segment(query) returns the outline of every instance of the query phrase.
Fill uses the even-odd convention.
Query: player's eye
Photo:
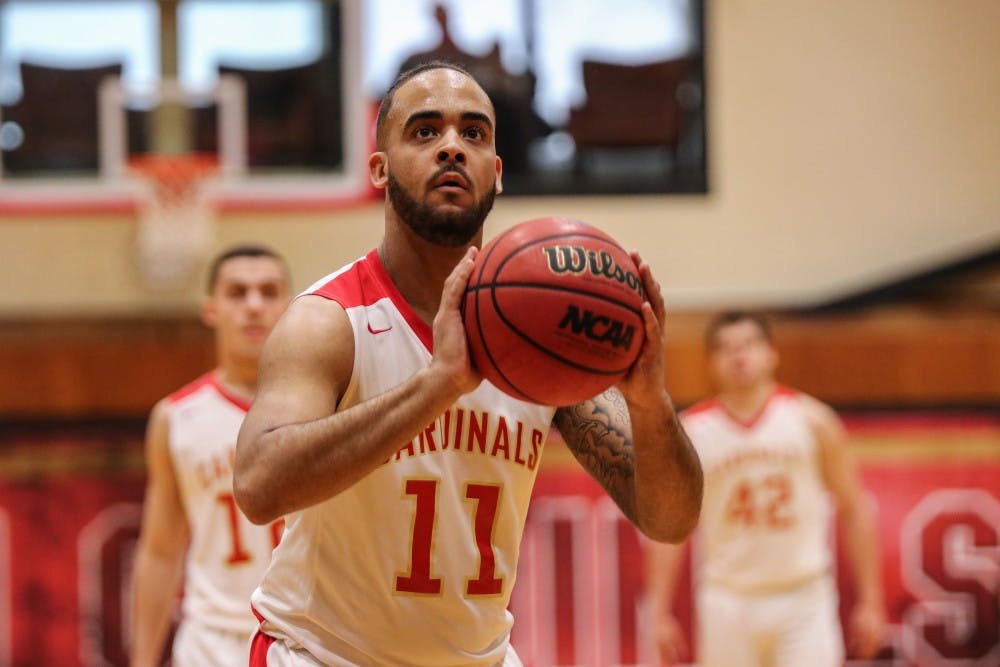
[[[481,128],[473,126],[466,129],[465,133],[467,137],[474,139],[480,139],[484,138],[485,134]]]
[[[421,126],[416,129],[415,134],[418,138],[428,138],[433,137],[435,133],[432,127],[426,126]]]

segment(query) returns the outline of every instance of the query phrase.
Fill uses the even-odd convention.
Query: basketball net
[[[130,172],[143,186],[140,191],[135,256],[140,275],[146,288],[155,291],[173,291],[185,288],[197,273],[200,265],[211,245],[214,234],[215,211],[208,187],[211,177],[218,172],[218,160],[214,155],[192,154],[148,154],[129,160]]]

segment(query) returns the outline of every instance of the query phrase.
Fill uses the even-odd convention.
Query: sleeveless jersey
[[[250,634],[257,625],[250,609],[250,595],[263,576],[279,529],[275,526],[254,526],[238,509],[234,501],[232,487],[234,449],[239,430],[249,405],[225,391],[213,373],[208,373],[169,397],[169,448],[181,498],[191,532],[186,564],[184,596],[182,606],[184,622],[197,626]]]
[[[519,547],[533,483],[554,409],[518,401],[485,382],[464,396],[362,480],[331,499],[287,516],[287,531],[253,600],[264,631],[306,649],[325,665],[499,665],[507,650],[512,617],[507,608],[516,572]],[[431,362],[432,332],[403,299],[374,251],[315,284],[306,291],[336,301],[345,309],[353,328],[355,355],[352,377],[337,410],[344,410],[398,386]]]
[[[705,491],[697,546],[700,581],[747,593],[781,589],[801,583],[826,572],[832,563],[828,544],[830,505],[820,471],[816,439],[808,423],[799,393],[780,386],[750,423],[734,418],[715,398],[697,405],[682,414],[683,424],[700,457],[705,475]]]

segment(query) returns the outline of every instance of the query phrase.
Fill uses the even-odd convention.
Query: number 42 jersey
[[[800,584],[826,572],[832,564],[829,545],[830,504],[821,475],[817,440],[808,422],[800,394],[779,385],[757,416],[748,422],[731,415],[717,399],[709,399],[682,413],[682,422],[702,462],[705,478],[705,491],[697,544],[700,581],[720,585],[742,593],[766,592]]]

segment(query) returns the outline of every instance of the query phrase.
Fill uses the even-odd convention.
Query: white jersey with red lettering
[[[788,588],[827,572],[832,564],[829,545],[830,503],[821,475],[817,443],[803,407],[801,394],[779,386],[756,417],[747,423],[730,414],[715,398],[692,407],[682,414],[682,422],[703,464],[705,488],[697,545],[700,582],[721,585],[738,592],[751,593]]]
[[[169,445],[174,470],[190,530],[190,543],[187,555],[182,611],[184,624],[250,636],[256,625],[250,606],[250,595],[263,575],[276,539],[280,534],[280,525],[255,526],[238,510],[233,497],[233,458],[237,436],[249,404],[225,391],[214,373],[208,373],[169,397]]]
[[[486,382],[466,395],[357,484],[327,501],[287,516],[287,530],[252,604],[262,618],[261,630],[313,655],[325,665],[499,665],[505,660],[512,617],[507,608],[515,576],[520,543],[533,483],[554,410],[513,399]],[[355,351],[353,374],[337,410],[344,410],[398,386],[431,362],[432,332],[403,299],[374,251],[315,284],[305,292],[337,301],[345,310],[353,328]]]

